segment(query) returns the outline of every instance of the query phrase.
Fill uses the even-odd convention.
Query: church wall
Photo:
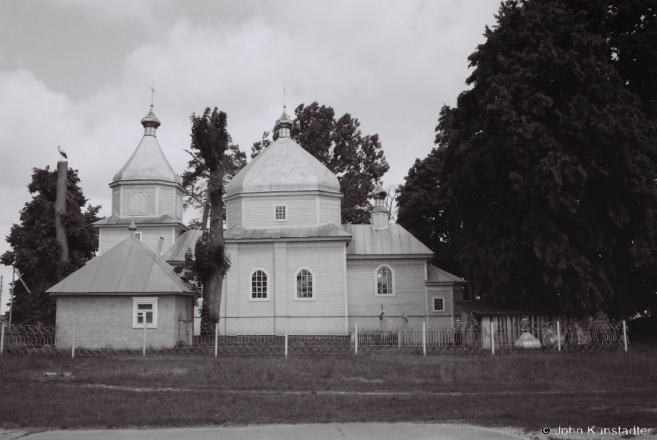
[[[114,188],[112,191],[112,215],[120,215],[121,202],[120,197],[120,188]]]
[[[59,296],[56,300],[56,310],[57,344],[58,348],[70,348],[73,340],[73,324],[75,324],[75,346],[80,349],[93,348],[143,349],[144,329],[132,328],[133,322],[133,298],[129,296]],[[189,304],[184,307],[191,307],[191,298],[171,296],[159,296],[158,303],[158,321],[156,329],[147,329],[146,340],[146,348],[158,348],[173,347],[177,340],[178,334],[178,311],[184,302]]]
[[[175,211],[175,218],[182,221],[183,194],[178,191],[174,191],[176,192]]]
[[[427,289],[429,317],[429,325],[441,325],[445,323],[451,323],[454,315],[454,297],[453,286],[429,286]],[[445,311],[433,311],[433,297],[440,297],[444,298],[445,307]]]
[[[242,202],[240,198],[229,200],[226,204],[226,220],[227,228],[230,228],[236,225],[241,225],[242,221]]]
[[[257,197],[246,197],[244,200],[246,224],[245,228],[280,228],[306,226],[317,226],[317,211],[316,198],[314,195],[306,196],[300,196]],[[274,205],[283,204],[287,205],[288,221],[274,221]]]
[[[155,199],[156,191],[154,186],[131,185],[127,186],[123,186],[123,198],[122,202],[123,208],[123,217],[134,215],[130,211],[130,199],[133,194],[137,192],[140,192],[144,194],[146,198],[146,215],[151,216],[155,216]],[[116,188],[120,191],[120,188]]]
[[[142,236],[141,240],[148,248],[154,252],[157,250],[160,235],[164,238],[162,253],[166,252],[173,244],[175,229],[173,226],[161,227],[146,227],[138,226],[137,232],[141,232]],[[102,228],[100,248],[100,252],[104,253],[116,245],[130,236],[130,231],[124,226],[119,228]],[[176,237],[180,234],[176,233]]]
[[[320,218],[320,224],[333,223],[331,224],[339,225],[341,224],[340,199],[332,197],[319,196]]]
[[[164,214],[168,214],[173,216],[174,192],[173,188],[160,187],[159,192],[159,198],[160,196],[159,205],[159,215]]]
[[[350,317],[349,326],[353,329],[355,323],[359,321],[359,327],[378,327],[380,323],[379,317],[382,305],[388,323],[396,322],[391,317],[401,317],[403,313],[410,320],[420,322],[426,320],[427,309],[425,283],[425,260],[384,259],[372,260],[354,260],[347,260],[347,266],[349,313]],[[375,296],[375,273],[380,264],[387,264],[394,270],[395,296]]]

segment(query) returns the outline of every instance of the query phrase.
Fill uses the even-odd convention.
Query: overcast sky
[[[68,153],[70,167],[79,170],[82,188],[92,204],[102,205],[101,216],[111,215],[109,182],[134,151],[144,132],[139,120],[149,111],[151,81],[155,82],[155,112],[162,124],[156,137],[177,174],[184,170],[187,158],[182,149],[189,147],[189,115],[216,106],[228,114],[228,131],[246,154],[266,129],[270,130],[282,111],[284,82],[289,113],[299,104],[317,102],[334,108],[338,117],[347,112],[360,121],[363,134],[379,134],[390,168],[383,183],[399,185],[416,159],[425,157],[433,147],[434,131],[442,105],[454,105],[469,73],[467,58],[483,40],[485,25],[493,26],[500,0],[296,1],[98,1],[82,0],[26,1],[0,0],[0,254],[8,249],[6,238],[13,223],[19,223],[19,211],[30,198],[27,188],[33,167],[56,166],[58,144]],[[5,276],[2,311],[5,307],[11,270],[0,265],[0,274]]]

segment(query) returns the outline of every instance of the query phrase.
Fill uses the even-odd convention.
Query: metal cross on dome
[[[154,94],[156,93],[156,90],[154,88],[154,80],[151,87],[149,87],[152,93],[151,102],[151,108],[153,105]]]

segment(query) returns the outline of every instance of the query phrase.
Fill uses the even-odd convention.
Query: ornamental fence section
[[[581,351],[628,350],[629,343],[626,322],[577,321],[510,324],[501,321],[482,325],[478,323],[466,323],[426,325],[410,325],[401,319],[399,325],[383,328],[379,325],[355,325],[342,335],[327,335],[289,334],[286,330],[283,335],[226,335],[221,333],[219,324],[201,328],[195,332],[192,321],[180,321],[171,327],[111,329],[92,324],[75,324],[67,326],[13,325],[2,324],[0,334],[0,354],[9,355],[96,356],[127,355],[152,355],[156,354],[213,356],[242,355],[367,354],[436,355],[440,354],[499,353],[547,351]]]

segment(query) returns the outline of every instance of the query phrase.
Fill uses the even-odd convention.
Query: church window
[[[147,213],[146,202],[146,198],[143,192],[134,192],[130,197],[130,211],[129,215],[146,215]]]
[[[274,208],[274,221],[287,221],[287,205],[275,205]]]
[[[437,312],[441,312],[445,311],[445,301],[444,297],[433,297],[432,300],[432,311]]]
[[[140,241],[142,241],[142,232],[135,232],[135,237]]]
[[[375,273],[375,283],[376,287],[375,294],[377,296],[394,296],[395,294],[394,286],[395,282],[394,273],[393,269],[387,265],[383,265],[378,267]]]
[[[157,328],[157,315],[158,297],[133,297],[133,328]]]
[[[252,272],[251,277],[251,300],[255,301],[260,300],[268,300],[268,276],[267,272],[262,269],[257,269]]]
[[[296,299],[305,300],[310,300],[315,299],[314,290],[314,275],[311,269],[303,268],[298,270],[295,276],[296,280]]]

